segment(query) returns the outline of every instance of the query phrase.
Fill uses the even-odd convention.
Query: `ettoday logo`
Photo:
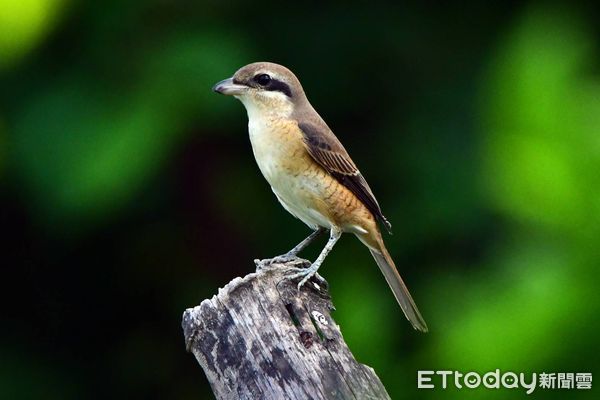
[[[592,373],[548,373],[544,372],[539,374],[535,373],[527,374],[524,373],[504,372],[498,369],[482,374],[475,372],[469,372],[465,373],[457,371],[442,370],[436,371],[418,371],[417,378],[417,384],[419,389],[432,389],[439,388],[446,389],[450,384],[459,389],[474,389],[483,386],[489,389],[498,389],[502,388],[511,389],[523,389],[527,394],[531,394],[536,388],[549,389],[591,389],[592,379]]]

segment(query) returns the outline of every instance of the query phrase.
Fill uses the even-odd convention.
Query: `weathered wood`
[[[210,299],[206,299],[197,307],[184,311],[182,325],[188,350],[192,352],[204,370],[217,399],[299,399],[389,399],[387,392],[372,368],[358,363],[343,340],[339,327],[330,316],[333,305],[326,289],[319,286],[315,280],[310,280],[299,292],[295,283],[285,279],[285,267],[298,266],[299,260],[285,264],[274,264],[258,263],[257,271],[242,278],[235,278]]]

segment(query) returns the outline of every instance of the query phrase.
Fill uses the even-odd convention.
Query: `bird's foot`
[[[255,259],[254,261],[257,269],[261,269],[272,266],[274,264],[293,264],[294,266],[299,265],[310,266],[310,261],[300,258],[296,254],[292,253],[287,253],[268,259]]]
[[[290,274],[286,276],[286,280],[294,280],[300,278],[301,279],[297,286],[299,291],[302,286],[312,278],[314,278],[317,282],[317,284],[327,288],[328,284],[326,280],[316,272],[320,266],[312,264],[307,268],[303,268],[289,267],[288,270]]]
[[[288,253],[268,259],[255,259],[254,261],[257,268],[257,271],[272,268],[282,268],[288,275],[284,276],[286,280],[294,280],[300,278],[302,278],[298,284],[298,290],[308,281],[312,278],[314,279],[316,285],[325,289],[328,289],[328,283],[322,276],[317,273],[318,266],[314,267],[310,261],[299,257],[292,253]]]
[[[293,253],[285,253],[285,254],[274,257],[270,259],[267,261],[271,264],[281,264],[288,263],[293,261],[302,260],[302,259],[295,254]]]
[[[297,269],[299,271],[305,269],[311,265],[310,261],[293,255],[284,254],[273,258],[265,259],[256,259],[254,260],[257,270],[267,269],[274,268]]]

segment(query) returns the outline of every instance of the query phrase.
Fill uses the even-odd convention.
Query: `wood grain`
[[[310,281],[299,291],[295,283],[285,279],[285,269],[303,264],[306,260],[296,260],[285,264],[269,265],[265,262],[257,262],[257,271],[242,278],[235,278],[211,298],[202,301],[200,305],[184,312],[182,325],[188,350],[193,353],[206,374],[217,399],[298,399],[389,399],[387,392],[372,368],[358,363],[344,341],[339,327],[331,317],[333,305],[326,288],[319,286],[316,281]]]

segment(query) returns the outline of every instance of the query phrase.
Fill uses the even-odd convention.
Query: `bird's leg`
[[[317,274],[317,271],[327,256],[341,236],[342,233],[340,229],[335,227],[330,230],[330,237],[327,243],[318,257],[312,264],[309,268],[304,269],[300,271],[287,276],[287,279],[291,279],[302,278],[298,285],[299,290],[313,275]],[[321,281],[324,278],[320,278]]]
[[[298,253],[305,249],[308,245],[324,232],[326,232],[324,228],[319,227],[318,229],[313,232],[306,238],[288,252],[282,255],[277,256],[269,260],[268,259],[269,263],[282,263],[290,261],[297,258]]]

